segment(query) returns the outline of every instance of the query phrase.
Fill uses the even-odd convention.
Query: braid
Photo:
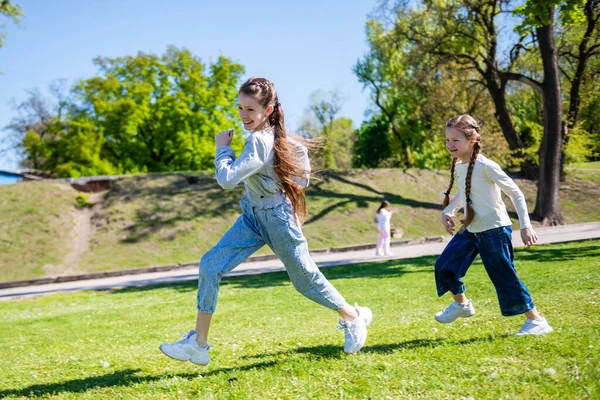
[[[450,202],[450,194],[453,187],[455,174],[455,165],[457,161],[457,158],[453,158],[451,166],[451,175],[450,182],[448,188],[444,193],[445,197],[443,203],[443,207],[446,208]]]
[[[472,155],[469,164],[465,181],[465,219],[461,228],[461,231],[464,231],[468,225],[472,222],[474,215],[474,211],[471,205],[472,202],[470,197],[471,191],[471,182],[472,174],[476,160],[481,148],[479,140],[474,143]]]

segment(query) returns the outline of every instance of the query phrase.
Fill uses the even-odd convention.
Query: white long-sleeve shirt
[[[385,229],[389,230],[391,227],[391,219],[392,213],[382,208],[376,215],[376,219],[378,224],[378,228],[381,229]]]
[[[473,169],[470,196],[472,202],[471,205],[474,211],[474,218],[466,229],[473,233],[482,232],[487,230],[512,224],[501,196],[501,191],[505,193],[512,201],[519,217],[521,229],[530,228],[531,224],[524,195],[514,181],[500,168],[498,164],[482,155],[479,155]],[[453,217],[466,203],[465,186],[468,164],[458,161],[455,166],[456,179],[459,191],[449,204],[442,212]]]

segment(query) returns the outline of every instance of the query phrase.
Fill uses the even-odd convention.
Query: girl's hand
[[[442,222],[447,232],[451,235],[455,234],[454,233],[455,228],[455,224],[452,218],[448,215],[444,213],[442,213]]]
[[[520,234],[521,232],[521,238],[524,244],[528,247],[529,247],[536,243],[538,239],[538,237],[536,233],[533,229],[534,228],[528,228],[524,229],[521,229]]]
[[[221,132],[216,135],[215,140],[217,149],[221,147],[229,146],[231,144],[233,137],[233,129],[229,129]]]

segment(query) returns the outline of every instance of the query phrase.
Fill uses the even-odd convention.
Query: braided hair
[[[472,201],[470,197],[471,191],[471,183],[473,170],[478,156],[482,149],[480,132],[481,132],[480,126],[474,118],[467,114],[463,114],[452,118],[446,123],[446,128],[453,128],[463,133],[468,140],[475,138],[476,140],[474,144],[466,175],[465,184],[465,219],[461,221],[463,224],[459,232],[463,232],[472,221],[474,216],[474,211],[472,207]],[[456,158],[453,157],[451,169],[451,178],[449,186],[446,192],[444,192],[445,196],[443,204],[445,209],[449,203],[449,195],[454,183]]]
[[[305,190],[292,179],[295,177],[302,177],[311,172],[304,170],[304,168],[298,164],[297,156],[292,144],[287,140],[288,134],[285,128],[284,113],[280,103],[273,83],[265,78],[253,77],[247,80],[240,88],[239,92],[252,97],[266,109],[269,105],[273,106],[273,111],[268,117],[268,121],[274,132],[274,160],[273,167],[280,180],[287,197],[291,202],[296,215],[302,223],[307,215],[306,202]]]

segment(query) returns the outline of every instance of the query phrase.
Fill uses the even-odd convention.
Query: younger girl
[[[438,297],[450,291],[454,299],[453,303],[443,311],[436,314],[435,319],[442,323],[450,323],[461,317],[469,317],[476,313],[472,303],[465,295],[465,286],[462,280],[477,254],[480,254],[484,266],[496,290],[502,315],[507,316],[526,314],[527,320],[517,334],[545,334],[553,331],[547,321],[537,311],[529,291],[517,275],[513,261],[512,232],[511,223],[501,196],[501,191],[511,198],[519,216],[521,237],[525,245],[532,246],[537,240],[537,236],[531,226],[524,195],[511,178],[506,175],[497,164],[480,154],[481,148],[480,125],[470,116],[465,114],[450,119],[446,125],[446,146],[452,157],[451,180],[445,195],[442,221],[448,233],[454,234],[455,225],[452,219],[458,209],[464,208],[466,217],[461,228],[448,244],[436,262],[435,267],[435,275]],[[449,195],[454,183],[455,171],[457,176],[459,192],[450,203]]]
[[[390,232],[391,226],[390,222],[392,215],[394,212],[393,210],[389,210],[390,203],[384,199],[377,211],[375,221],[378,225],[379,232],[379,236],[376,248],[376,256],[383,256],[381,255],[389,256],[393,255],[390,250]]]
[[[294,286],[302,295],[319,304],[338,312],[342,318],[339,323],[345,332],[344,351],[350,353],[358,352],[364,345],[367,335],[367,328],[372,318],[371,309],[364,307],[350,306],[319,270],[309,254],[308,245],[300,227],[306,212],[306,201],[304,188],[308,185],[310,170],[307,148],[301,144],[299,138],[291,139],[284,126],[284,114],[273,83],[263,78],[251,78],[240,87],[238,98],[238,111],[245,129],[251,132],[238,158],[230,147],[234,130],[220,132],[216,137],[216,154],[215,161],[217,182],[225,189],[232,189],[243,181],[246,193],[240,202],[243,213],[217,244],[204,255],[200,261],[197,300],[197,316],[195,330],[191,330],[183,340],[170,344],[164,343],[159,347],[167,356],[180,360],[188,360],[196,364],[206,365],[209,361],[208,333],[212,315],[215,311],[220,280],[224,274],[232,270],[266,243],[284,265]]]

